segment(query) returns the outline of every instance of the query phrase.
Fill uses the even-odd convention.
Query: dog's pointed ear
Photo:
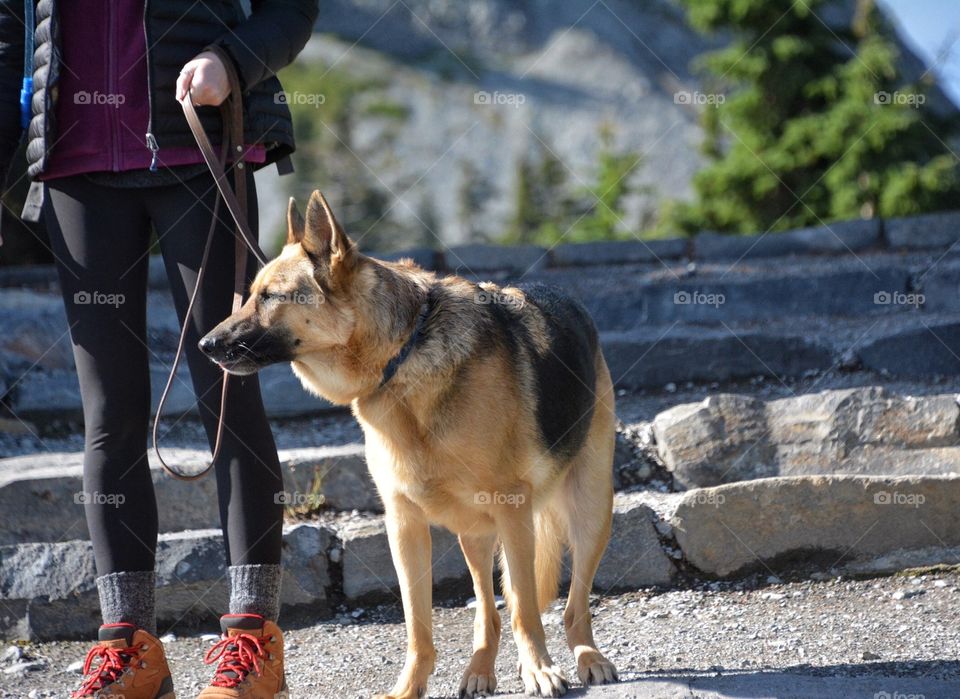
[[[301,243],[306,252],[322,263],[329,264],[331,269],[338,267],[345,269],[352,264],[357,254],[355,246],[346,234],[335,217],[328,203],[319,190],[315,190],[311,196],[307,206],[304,234]]]
[[[297,207],[295,199],[291,197],[288,204],[287,217],[288,231],[286,245],[300,243],[304,237],[305,227],[305,223],[302,215]]]

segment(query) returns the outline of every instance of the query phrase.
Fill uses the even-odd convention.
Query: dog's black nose
[[[199,349],[205,354],[209,354],[217,349],[219,343],[215,336],[207,335],[200,340],[198,344]]]

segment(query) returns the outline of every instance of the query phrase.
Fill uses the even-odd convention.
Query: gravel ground
[[[911,680],[960,680],[960,571],[945,570],[875,579],[744,583],[712,583],[670,592],[642,591],[594,599],[595,629],[599,645],[618,666],[624,681],[682,676],[721,676],[777,670],[799,676],[894,678],[906,692]],[[389,688],[403,660],[404,632],[399,604],[341,610],[336,618],[321,621],[287,620],[288,673],[295,696],[314,699],[363,697]],[[33,659],[40,669],[0,673],[0,698],[62,696],[77,685],[80,676],[66,668],[82,659],[87,645],[75,642],[22,645],[25,660]],[[429,689],[431,697],[457,697],[460,675],[470,654],[472,614],[461,601],[435,610],[434,629],[439,661]],[[167,646],[180,697],[194,696],[211,674],[199,660],[213,637],[193,636],[174,638]],[[564,645],[559,605],[545,614],[549,647],[570,676],[574,674],[573,658]],[[506,626],[498,666],[501,692],[521,692],[522,688],[513,671],[517,656]]]

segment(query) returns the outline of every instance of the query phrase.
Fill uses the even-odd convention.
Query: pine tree
[[[621,152],[615,149],[614,132],[604,125],[600,130],[596,164],[589,183],[579,182],[571,188],[567,169],[549,148],[541,144],[535,159],[525,158],[518,163],[514,215],[507,233],[501,240],[506,243],[527,243],[548,246],[563,243],[626,239],[631,237],[625,220],[629,217],[624,204],[632,194],[650,195],[650,188],[633,184],[632,177],[642,162],[641,154],[630,150]]]
[[[732,32],[736,38],[729,47],[704,55],[699,62],[716,94],[715,105],[703,107],[704,150],[711,163],[694,178],[695,200],[665,208],[661,228],[749,233],[787,229],[846,219],[900,216],[957,207],[960,202],[959,162],[947,144],[957,131],[956,115],[940,116],[927,104],[928,85],[908,85],[900,71],[900,51],[889,26],[871,0],[860,0],[848,26],[840,26],[836,19],[839,3],[820,0],[684,0],[692,24],[703,32]]]

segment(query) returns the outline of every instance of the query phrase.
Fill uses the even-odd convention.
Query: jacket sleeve
[[[24,65],[24,26],[23,17],[24,3],[20,0],[0,0],[0,98],[0,166],[0,183],[6,174],[11,159],[22,134],[19,98]]]
[[[214,43],[226,50],[233,59],[238,71],[242,89],[246,91],[271,76],[294,60],[310,37],[319,11],[318,0],[252,0],[250,17],[225,33]]]

